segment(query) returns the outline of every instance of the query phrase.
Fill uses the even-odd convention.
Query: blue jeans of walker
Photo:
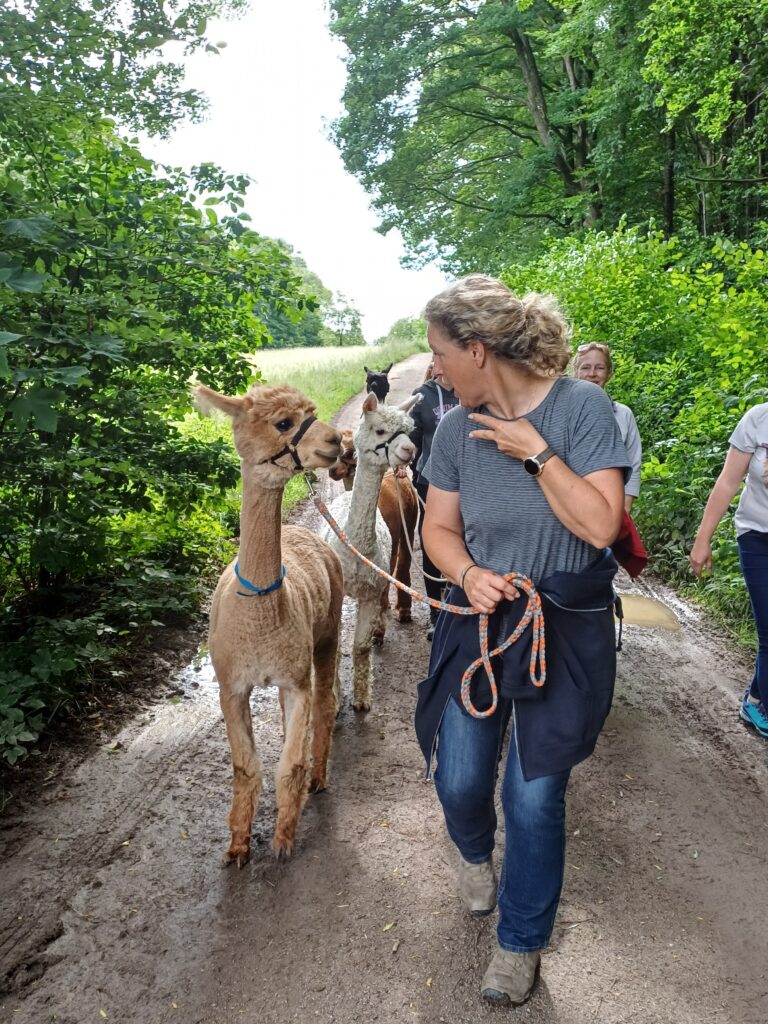
[[[738,541],[741,566],[750,598],[758,635],[758,650],[755,671],[750,690],[751,695],[760,699],[765,707],[768,708],[768,533],[752,530],[739,536]]]
[[[513,952],[529,952],[543,949],[549,942],[559,902],[563,879],[565,846],[565,794],[570,771],[528,781],[523,778],[513,732],[504,771],[501,801],[504,815],[506,841],[498,894],[499,921],[497,934],[500,947]],[[465,861],[479,864],[490,857],[494,848],[497,821],[494,796],[503,741],[511,711],[511,702],[500,700],[496,712],[487,719],[475,719],[463,713],[454,700],[450,700],[440,725],[435,786],[444,811],[448,832]]]

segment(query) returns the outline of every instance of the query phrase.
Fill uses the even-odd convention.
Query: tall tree
[[[245,8],[248,0],[175,0],[170,6],[159,0],[21,0],[0,9],[0,125],[12,110],[29,110],[53,103],[69,114],[111,116],[128,126],[166,135],[182,116],[200,117],[205,108],[205,98],[196,90],[182,87],[184,68],[180,60],[169,59],[167,54],[175,49],[179,58],[197,49],[218,50],[205,36],[209,17],[235,14]]]
[[[649,44],[644,67],[645,78],[654,87],[656,104],[664,110],[668,137],[686,136],[695,148],[696,159],[688,161],[680,170],[689,188],[696,194],[698,229],[704,234],[720,233],[763,243],[765,230],[760,225],[768,209],[768,9],[762,0],[655,0],[642,26],[644,41]]]
[[[450,266],[502,266],[512,251],[534,247],[545,231],[562,232],[597,222],[620,201],[646,207],[660,183],[646,172],[624,178],[621,186],[608,174],[599,179],[595,162],[596,133],[593,106],[598,101],[615,136],[624,130],[641,134],[645,126],[625,124],[629,97],[644,87],[636,60],[626,53],[621,77],[610,88],[598,79],[597,49],[611,49],[603,35],[630,36],[625,21],[636,18],[629,2],[618,4],[610,25],[596,27],[594,17],[568,15],[559,6],[539,0],[524,4],[498,0],[469,4],[378,1],[367,4],[363,13],[351,0],[335,0],[333,29],[349,47],[346,113],[336,125],[336,137],[349,170],[359,175],[382,216],[382,230],[400,226],[417,258],[438,252]],[[636,155],[637,167],[648,167],[648,149],[663,149],[650,132],[650,142]],[[616,140],[603,145],[598,162],[617,164]]]
[[[678,0],[612,0],[479,0],[473,3],[373,0],[362,7],[351,0],[332,0],[332,28],[347,45],[349,76],[345,97],[346,112],[336,124],[336,139],[349,170],[362,180],[382,218],[381,231],[400,227],[415,261],[437,255],[452,269],[498,268],[522,252],[534,251],[544,235],[571,233],[587,227],[656,219],[668,231],[700,224],[698,175],[707,162],[705,140],[687,105],[682,108],[670,83],[676,80],[676,61],[665,65],[663,39],[674,30]],[[716,7],[734,7],[734,0],[700,0],[679,27],[685,47]],[[738,21],[744,53],[749,35],[759,30],[761,19],[749,9]],[[737,77],[760,80],[763,59],[753,73],[745,64]],[[757,110],[758,96],[743,104],[746,118]],[[753,200],[749,215],[755,225],[759,210]],[[763,128],[755,128],[751,137],[753,150]],[[695,59],[688,78],[695,80]]]

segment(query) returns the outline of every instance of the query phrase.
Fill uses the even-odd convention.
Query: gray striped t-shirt
[[[556,571],[579,572],[597,557],[600,551],[571,533],[555,516],[537,480],[526,472],[521,461],[499,451],[494,442],[469,438],[469,433],[479,427],[467,418],[475,410],[459,407],[446,414],[436,429],[429,461],[422,474],[437,488],[459,493],[467,549],[477,564],[502,574],[514,570],[530,576],[536,584]],[[608,395],[594,383],[561,376],[542,402],[526,416],[557,455],[579,476],[612,467],[622,468],[626,479],[631,469]]]

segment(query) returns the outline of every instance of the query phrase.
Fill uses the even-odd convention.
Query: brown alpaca
[[[303,468],[327,468],[337,460],[340,436],[335,429],[313,418],[314,406],[303,394],[290,387],[254,387],[243,397],[227,397],[202,386],[195,389],[197,404],[205,411],[216,408],[232,418],[235,446],[240,456],[243,485],[240,546],[237,560],[224,570],[214,593],[210,618],[209,648],[218,683],[233,765],[233,797],[229,823],[232,839],[224,861],[242,866],[249,860],[251,827],[261,794],[261,765],[255,748],[249,695],[255,686],[277,685],[284,719],[284,743],[276,773],[277,821],[272,845],[277,857],[289,857],[294,847],[296,828],[308,791],[324,790],[338,695],[337,661],[343,588],[341,563],[330,547],[305,528],[281,525],[281,503],[285,484]]]
[[[389,569],[390,574],[408,587],[411,582],[410,570],[415,531],[418,517],[418,500],[415,489],[408,478],[395,479],[394,471],[389,470],[383,477],[378,502],[378,508],[389,530],[392,541],[392,551]],[[329,471],[330,478],[342,482],[346,491],[351,490],[357,464],[352,430],[346,430],[341,433],[341,453],[338,461]],[[396,616],[401,623],[411,622],[412,597],[397,588],[396,593]],[[389,609],[389,586],[383,593],[382,607]],[[398,487],[403,507],[402,519],[398,500]],[[374,630],[374,639],[379,641],[383,638]]]

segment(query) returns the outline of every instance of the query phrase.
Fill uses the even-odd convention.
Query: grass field
[[[252,356],[252,363],[268,384],[286,383],[298,388],[314,400],[318,408],[318,418],[325,419],[332,417],[350,397],[365,386],[364,366],[374,369],[382,369],[392,362],[397,362],[418,351],[426,351],[426,341],[422,344],[411,341],[403,341],[377,347],[366,346],[352,347],[305,348],[275,350],[260,350]]]
[[[288,384],[304,392],[316,403],[318,419],[329,421],[347,401],[365,386],[364,366],[374,369],[382,369],[392,362],[396,363],[419,351],[427,351],[426,341],[403,340],[391,342],[382,346],[330,347],[260,350],[251,357],[251,362],[266,384]],[[219,437],[231,440],[231,426],[225,417],[203,419],[195,414],[186,417],[181,427],[182,432],[208,438]],[[287,516],[296,503],[306,497],[306,486],[302,478],[295,478],[287,485],[283,503],[283,515]],[[229,502],[231,516],[239,511],[240,493],[233,493]]]

